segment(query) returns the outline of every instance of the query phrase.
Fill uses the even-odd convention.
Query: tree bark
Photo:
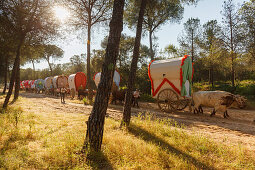
[[[18,56],[16,69],[15,82],[15,86],[14,97],[13,102],[14,102],[18,99],[19,95],[20,87],[20,56]]]
[[[33,59],[31,60],[33,67],[33,71],[32,76],[34,80],[35,78],[35,64]]]
[[[234,62],[235,62],[234,59],[234,54],[233,56],[234,48],[234,44],[233,40],[234,42],[233,35],[233,27],[232,16],[230,16],[230,23],[229,21],[230,25],[230,37],[231,53],[231,62],[232,60],[231,67],[231,77],[232,87],[236,86],[235,85],[235,76],[234,71],[235,73]]]
[[[149,36],[150,50],[151,60],[154,60],[154,55],[152,41],[152,31],[149,31]]]
[[[214,69],[212,65],[211,70],[211,80],[212,88],[214,91]]]
[[[192,60],[192,64],[194,61],[194,32],[192,28],[192,49],[191,53],[192,57],[191,56]],[[191,81],[191,82],[193,86],[193,78]]]
[[[208,77],[209,81],[209,86],[211,83],[211,66],[208,71],[209,71],[208,73],[209,79]]]
[[[234,56],[232,52],[231,53],[231,62],[232,60],[231,67],[231,77],[232,87],[236,86],[235,85],[235,74],[234,61]]]
[[[52,76],[53,76],[53,72],[52,67],[50,63],[48,56],[47,59],[46,59],[48,63],[50,69],[51,75]]]
[[[194,60],[194,34],[192,29],[192,39],[191,37],[192,41],[191,53],[192,57],[191,56],[192,59],[192,64]]]
[[[11,75],[9,87],[9,89],[7,94],[3,105],[3,109],[6,109],[8,105],[10,97],[11,97],[13,89],[14,83],[16,76],[17,68],[19,65],[20,55],[20,51],[24,41],[25,36],[22,36],[17,48],[16,55],[14,63],[13,68]]]
[[[87,35],[88,33],[87,37],[88,35],[87,46],[87,87],[89,91],[89,95],[88,96],[89,100],[92,100],[93,96],[92,91],[92,83],[91,85],[92,81],[91,76],[90,61],[90,57],[91,57],[90,53],[90,49],[91,33],[91,19],[88,23],[88,28],[87,32],[88,30]],[[88,12],[89,14],[88,18],[91,18],[90,13],[91,12]]]
[[[7,82],[8,68],[9,67],[8,62],[8,57],[6,54],[5,59],[5,67],[4,80],[4,88],[2,93],[5,94],[7,87]]]
[[[136,35],[134,48],[133,55],[130,72],[128,81],[127,92],[126,92],[124,108],[123,113],[123,118],[121,123],[121,127],[122,125],[126,126],[129,126],[131,118],[131,114],[132,96],[132,92],[135,81],[137,66],[138,59],[139,57],[139,53],[140,43],[141,39],[142,27],[144,12],[146,6],[147,0],[142,0],[141,3],[138,21]]]
[[[114,1],[112,18],[110,24],[110,31],[106,50],[105,59],[102,68],[102,72],[101,77],[92,111],[90,115],[87,123],[87,127],[86,136],[82,150],[84,152],[87,148],[90,151],[96,151],[96,152],[101,150],[102,141],[103,137],[104,125],[106,112],[108,105],[109,97],[112,85],[113,76],[119,51],[119,45],[120,41],[121,33],[123,29],[123,16],[124,4],[125,0],[116,0]]]

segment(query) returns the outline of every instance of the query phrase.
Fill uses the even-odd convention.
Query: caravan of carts
[[[27,92],[44,93],[48,95],[53,95],[57,96],[60,92],[61,87],[62,88],[66,88],[67,89],[67,93],[70,94],[71,98],[74,98],[76,94],[78,94],[78,98],[81,99],[88,94],[88,90],[86,89],[87,79],[86,74],[82,72],[78,72],[76,73],[71,75],[67,77],[68,76],[63,75],[51,77],[48,77],[43,80],[44,79],[30,80],[25,80],[20,82],[20,85],[21,89],[26,91]],[[119,72],[115,71],[114,78],[113,77],[114,83],[117,87],[119,90],[120,80],[120,76]],[[94,75],[94,80],[97,87],[98,85],[100,80],[101,74],[100,72]],[[95,94],[95,90],[94,93],[92,94]]]
[[[194,72],[191,57],[185,55],[184,57],[162,60],[157,60],[153,61],[149,64],[148,73],[151,83],[151,87],[152,97],[156,99],[159,109],[165,112],[172,112],[176,110],[182,110],[186,108],[190,103],[191,99],[191,88],[193,73]],[[42,79],[34,80],[25,80],[20,83],[21,88],[27,91],[33,91],[38,93],[45,92],[45,94],[49,94],[56,95],[60,92],[60,88],[67,88],[72,99],[78,92],[78,95],[88,93],[86,86],[87,79],[85,74],[81,72],[75,73],[77,74],[72,74],[68,77],[63,75],[60,76],[48,77],[43,80]],[[113,85],[112,90],[119,90],[120,82],[121,78],[119,72],[115,71],[113,79]],[[100,81],[101,73],[96,73],[93,78],[97,87]]]
[[[52,77],[48,77],[43,80],[44,79],[31,80],[27,80],[21,81],[20,85],[21,89],[22,89],[28,92],[42,93],[54,95],[58,95],[60,93],[60,89],[62,88],[66,88],[68,92],[68,93],[73,92],[74,96],[78,89],[85,89],[86,85],[86,80],[87,82],[86,75],[82,72],[78,72],[78,73],[70,75],[69,77],[62,75]]]

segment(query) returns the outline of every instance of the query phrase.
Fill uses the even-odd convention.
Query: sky
[[[210,20],[216,19],[220,25],[222,20],[222,16],[220,12],[223,8],[222,7],[224,0],[200,0],[196,6],[184,6],[184,12],[183,19],[178,24],[176,23],[166,24],[161,27],[155,34],[158,39],[156,42],[158,45],[158,50],[163,49],[168,45],[172,44],[176,46],[179,46],[177,39],[178,35],[180,35],[183,30],[183,24],[190,18],[196,18],[200,19],[200,24],[202,25]],[[59,60],[53,61],[54,64],[65,63],[70,62],[70,58],[74,55],[86,54],[86,35],[83,39],[77,38],[78,34],[76,35],[68,35],[65,39],[60,42],[55,44],[56,45],[63,49],[64,53],[64,57]],[[92,34],[91,43],[91,51],[94,49],[101,49],[100,44],[104,37],[108,35],[108,31],[101,28],[95,28]],[[41,69],[48,68],[48,65],[46,61],[42,61],[34,65],[36,69]],[[124,33],[131,36],[135,36],[135,31],[129,30],[125,25],[122,33]],[[141,43],[145,45],[149,46],[149,40],[148,36],[143,37]],[[245,0],[232,0],[236,4],[242,4]],[[21,68],[32,68],[32,64],[27,64]]]

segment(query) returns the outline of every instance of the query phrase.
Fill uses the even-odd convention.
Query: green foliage
[[[120,90],[124,90],[127,89],[127,86],[122,86],[121,85]]]
[[[88,97],[84,97],[82,100],[84,105],[93,105],[94,103],[95,98],[94,98],[91,100],[88,99]]]
[[[162,53],[166,55],[166,58],[170,58],[179,57],[180,55],[179,56],[178,51],[179,49],[177,47],[172,44],[170,44],[165,47],[163,52]]]
[[[102,65],[104,60],[105,50],[95,50],[94,49],[93,54],[91,61],[91,71],[93,74],[91,75],[93,75],[98,72],[101,72]]]
[[[43,55],[43,59],[45,59],[48,63],[51,73],[51,77],[52,76],[57,74],[53,74],[53,64],[51,63],[50,62],[51,57],[54,60],[56,60],[63,57],[64,51],[60,48],[55,45],[50,45],[50,44],[48,45],[44,45],[43,48],[44,48]]]
[[[162,1],[154,0],[148,0],[146,7],[144,16],[143,27],[148,31],[150,42],[150,55],[151,59],[154,59],[155,51],[153,48],[154,46],[152,41],[156,39],[154,35],[156,31],[160,29],[160,27],[168,22],[174,23],[180,21],[182,17],[184,11],[183,4],[193,4],[197,2],[198,1],[188,0],[181,1],[161,0]],[[140,1],[132,0],[130,0],[128,4],[127,5],[124,15],[124,19],[127,24],[128,24],[129,28],[135,28],[138,18],[139,5]]]
[[[142,67],[137,70],[136,77],[137,75],[136,80],[135,87],[139,89],[140,90],[142,94],[149,94],[150,96],[151,92],[151,84],[148,74],[148,65],[144,64],[143,63]]]
[[[226,82],[219,82],[221,81],[215,82],[215,86],[213,90],[219,90],[226,91],[237,94],[247,96],[247,97],[251,96],[255,96],[255,81],[253,80],[246,80],[238,82],[237,83],[236,87],[232,87],[230,81]],[[196,91],[202,90],[203,91],[210,90],[213,88],[207,83],[194,83],[193,86],[193,90]]]
[[[241,22],[240,26],[242,35],[243,37],[242,42],[243,50],[244,48],[247,56],[246,60],[247,59],[249,62],[250,63],[254,63],[250,65],[251,70],[255,70],[255,39],[252,37],[255,37],[255,29],[254,25],[255,21],[255,5],[254,0],[249,0],[251,1],[246,2],[245,1],[239,10],[239,13],[241,18]]]
[[[80,54],[82,55],[75,55],[70,58],[70,62],[71,66],[68,68],[71,72],[71,74],[74,73],[81,72],[85,72],[85,54]]]
[[[153,97],[149,94],[141,94],[140,96],[140,100],[146,102],[156,102],[156,99],[152,98]]]
[[[195,60],[198,56],[198,46],[196,42],[195,42],[197,38],[198,39],[200,32],[200,19],[196,18],[189,18],[184,24],[184,29],[181,35],[179,35],[178,40],[178,41],[180,44],[182,51],[183,54],[190,54],[192,57],[192,61],[196,61]]]
[[[241,95],[250,96],[255,96],[255,81],[253,80],[243,80],[245,81],[237,82],[236,89],[236,93]]]

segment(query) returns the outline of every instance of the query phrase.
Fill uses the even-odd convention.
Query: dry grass
[[[83,143],[85,137],[87,116],[83,114],[79,113],[44,112],[44,114],[33,111],[38,109],[32,107],[28,109],[22,108],[21,102],[32,102],[27,99],[21,99],[15,105],[10,107],[2,114],[0,114],[0,168],[7,169],[46,169],[50,168],[55,169],[103,169],[168,169],[172,168],[177,169],[255,169],[255,159],[250,156],[242,146],[236,147],[230,147],[220,143],[217,143],[195,132],[192,134],[187,133],[184,126],[183,128],[171,120],[152,120],[150,114],[142,115],[132,119],[132,123],[129,129],[119,129],[120,122],[106,117],[102,152],[85,156],[80,153]],[[4,100],[0,99],[0,104]]]

